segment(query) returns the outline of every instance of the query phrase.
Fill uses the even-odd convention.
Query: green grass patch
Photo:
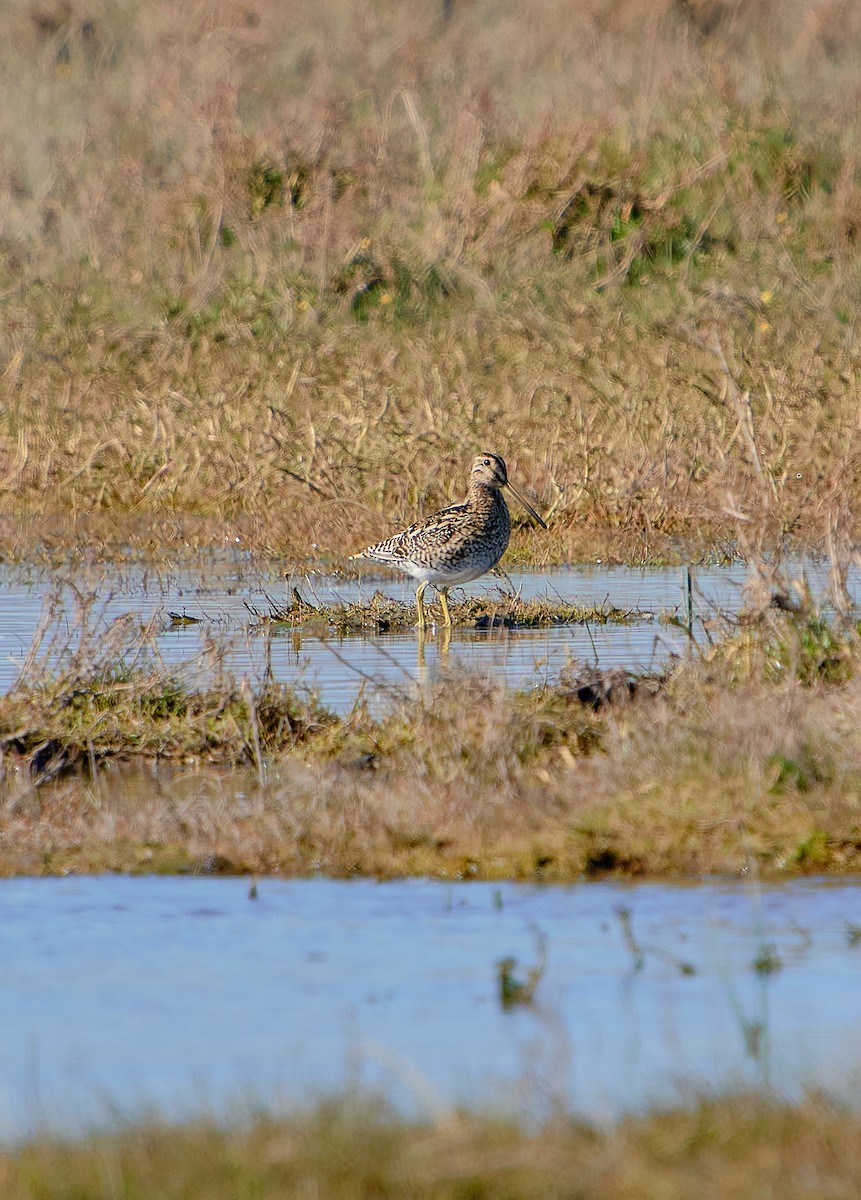
[[[461,601],[449,598],[449,608],[454,626],[481,631],[496,629],[524,630],[577,624],[582,625],[628,624],[638,620],[651,620],[654,614],[636,609],[621,609],[608,604],[585,606],[539,598],[527,600],[501,595],[493,597],[469,597]],[[294,589],[293,602],[289,608],[272,603],[268,611],[251,610],[253,618],[261,625],[300,628],[319,634],[334,633],[338,635],[401,632],[413,628],[416,623],[416,606],[390,599],[377,590],[368,602],[353,602],[340,605],[313,604]],[[425,601],[426,605],[434,612],[433,601]]]

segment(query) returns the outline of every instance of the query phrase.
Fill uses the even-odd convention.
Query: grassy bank
[[[0,871],[32,873],[118,869],[447,876],[567,880],[595,874],[657,875],[858,870],[861,865],[861,679],[857,633],[851,625],[828,624],[812,611],[768,607],[748,615],[710,648],[651,678],[573,666],[545,687],[522,693],[453,669],[421,689],[391,687],[382,711],[359,704],[343,718],[324,712],[312,698],[266,679],[238,682],[221,668],[217,643],[197,663],[203,683],[160,664],[139,627],[123,619],[106,631],[85,621],[60,659],[52,642],[34,651],[18,685],[0,699]],[[425,651],[436,661],[446,649],[432,640]]]
[[[562,1117],[531,1135],[501,1119],[453,1116],[436,1125],[404,1121],[372,1103],[329,1104],[290,1120],[259,1118],[247,1128],[224,1131],[204,1121],[175,1129],[154,1123],[70,1143],[44,1136],[0,1157],[0,1181],[8,1200],[30,1200],[49,1195],[60,1200],[93,1200],[156,1194],[165,1199],[314,1196],[326,1200],[411,1196],[416,1200],[473,1197],[503,1200],[552,1200],[573,1195],[611,1200],[645,1200],[696,1195],[724,1200],[753,1200],[772,1193],[788,1200],[851,1200],[861,1191],[861,1117],[813,1097],[794,1107],[755,1095],[697,1102],[682,1108],[624,1120],[608,1129]]]
[[[755,5],[595,0],[572,14],[567,3],[388,3],[208,4],[190,16],[168,2],[39,6],[15,0],[0,61],[3,167],[0,179],[0,534],[5,554],[25,556],[38,546],[156,551],[239,543],[298,561],[337,558],[461,494],[465,469],[476,446],[507,456],[514,480],[550,518],[551,532],[516,529],[511,553],[537,563],[598,556],[637,561],[725,553],[739,526],[814,545],[827,518],[858,538],[861,461],[857,415],[861,141],[855,100],[861,21],[838,4],[762,0]]]

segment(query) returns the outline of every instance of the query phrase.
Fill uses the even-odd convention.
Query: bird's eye
[[[485,458],[483,461],[483,465],[488,466],[492,465],[491,464],[489,459]]]

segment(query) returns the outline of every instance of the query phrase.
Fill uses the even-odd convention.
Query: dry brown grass
[[[599,555],[641,560],[725,550],[742,518],[812,544],[830,507],[845,502],[847,528],[857,538],[861,461],[857,415],[857,236],[861,221],[856,85],[861,26],[851,7],[826,0],[739,4],[591,0],[588,5],[456,3],[445,22],[441,4],[221,2],[187,12],[164,0],[132,9],[93,3],[16,0],[0,57],[0,214],[0,529],[6,553],[29,554],[37,543],[154,549],[234,541],[296,560],[343,554],[460,493],[465,465],[477,445],[508,455],[514,477],[553,518],[551,535],[517,530],[513,553],[540,562]]]
[[[454,1117],[437,1125],[405,1121],[370,1101],[330,1103],[288,1121],[259,1118],[248,1128],[223,1131],[205,1121],[174,1129],[153,1123],[72,1143],[44,1137],[0,1156],[0,1185],[11,1200],[47,1195],[63,1200],[155,1194],[165,1198],[314,1196],[324,1200],[410,1196],[419,1200],[480,1196],[492,1200],[562,1200],[573,1195],[604,1200],[647,1200],[698,1195],[707,1200],[758,1200],[765,1195],[778,1195],[785,1200],[854,1200],[861,1188],[861,1119],[814,1096],[793,1107],[755,1094],[722,1099],[704,1099],[681,1108],[628,1119],[606,1129],[562,1117],[538,1132],[528,1133],[505,1121],[476,1117]]]

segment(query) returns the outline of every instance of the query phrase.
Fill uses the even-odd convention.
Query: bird
[[[429,583],[439,592],[446,628],[452,625],[447,599],[450,587],[477,579],[498,563],[508,545],[511,528],[510,513],[501,492],[506,487],[539,525],[546,529],[546,523],[509,481],[505,461],[497,454],[486,450],[473,458],[466,501],[445,508],[380,542],[352,555],[351,559],[366,559],[382,563],[406,573],[419,581],[416,593],[418,629],[423,632],[427,624],[423,597]]]

